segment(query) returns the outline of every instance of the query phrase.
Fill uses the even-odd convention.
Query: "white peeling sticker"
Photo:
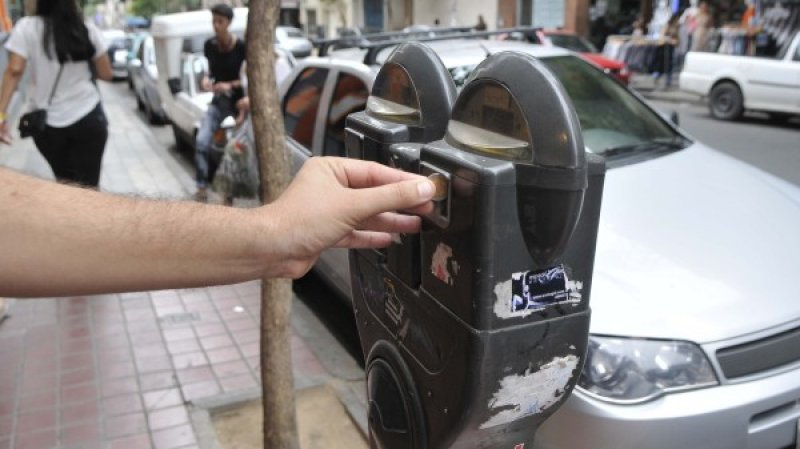
[[[568,279],[564,265],[560,265],[546,270],[521,272],[512,274],[511,280],[497,283],[494,290],[496,298],[494,309],[495,315],[504,319],[518,317],[524,317],[534,312],[556,304],[579,304],[582,297],[581,291],[583,286],[583,282]]]
[[[453,279],[448,267],[448,260],[452,258],[453,256],[452,248],[442,243],[439,243],[432,257],[431,272],[435,277],[449,285],[453,285]]]
[[[579,362],[579,356],[571,354],[563,357],[557,357],[541,367],[538,371],[526,373],[522,375],[511,375],[504,378],[500,381],[500,387],[488,404],[490,410],[502,409],[479,427],[482,429],[507,424],[525,417],[539,413],[558,402],[565,390]]]

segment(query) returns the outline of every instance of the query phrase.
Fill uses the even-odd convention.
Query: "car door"
[[[294,166],[296,171],[309,156],[345,156],[344,135],[346,117],[351,113],[364,110],[371,86],[373,75],[344,65],[328,64],[321,66],[310,66],[300,71],[284,99],[284,118],[289,146],[293,154]],[[349,299],[350,289],[348,251],[343,249],[331,249],[323,253],[316,265],[315,270],[341,294]]]
[[[792,58],[786,57],[782,59],[745,58],[741,64],[749,85],[750,96],[746,98],[746,107],[750,109],[757,109],[787,111],[798,105],[798,91],[800,91],[800,63]],[[795,47],[793,56],[797,56]]]

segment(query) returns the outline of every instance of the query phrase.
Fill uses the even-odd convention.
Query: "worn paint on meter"
[[[450,97],[450,75],[432,51],[419,44],[405,44],[391,55],[375,80],[367,111],[347,117],[348,154],[426,176],[436,184],[433,211],[424,217],[421,234],[403,236],[385,250],[352,250],[350,256],[354,311],[366,362],[370,447],[385,449],[494,448],[531,446],[537,427],[563,403],[573,389],[581,370],[588,337],[591,279],[604,171],[602,158],[586,157],[577,117],[559,81],[539,62],[528,56],[506,53],[492,55],[479,65],[457,98]]]

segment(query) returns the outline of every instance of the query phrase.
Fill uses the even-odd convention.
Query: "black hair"
[[[44,20],[43,45],[45,53],[49,59],[53,59],[53,46],[56,58],[60,63],[71,61],[91,60],[96,50],[89,37],[89,33],[76,0],[37,0],[36,14]]]
[[[234,13],[232,8],[226,4],[217,4],[211,8],[212,15],[216,15],[221,16],[226,18],[230,21],[232,21]]]

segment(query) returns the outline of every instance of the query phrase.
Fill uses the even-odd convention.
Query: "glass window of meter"
[[[345,156],[344,130],[346,117],[352,113],[365,110],[369,90],[366,85],[360,78],[348,73],[341,73],[338,78],[332,99],[328,111],[325,134],[325,140],[323,154],[327,156]]]
[[[373,88],[373,94],[369,99],[367,108],[368,112],[394,122],[414,124],[419,124],[422,120],[417,92],[413,82],[405,68],[395,63],[385,64],[375,81]]]
[[[307,148],[311,150],[313,139],[314,129],[322,93],[328,73],[328,69],[315,68],[311,67],[304,70],[297,78],[285,97],[283,105],[283,115],[286,135],[290,137]]]
[[[494,81],[480,80],[469,85],[462,93],[453,111],[451,120],[448,126],[447,138],[451,143],[467,151],[480,153],[497,158],[531,163],[533,159],[533,150],[527,121],[514,97],[506,87]]]

